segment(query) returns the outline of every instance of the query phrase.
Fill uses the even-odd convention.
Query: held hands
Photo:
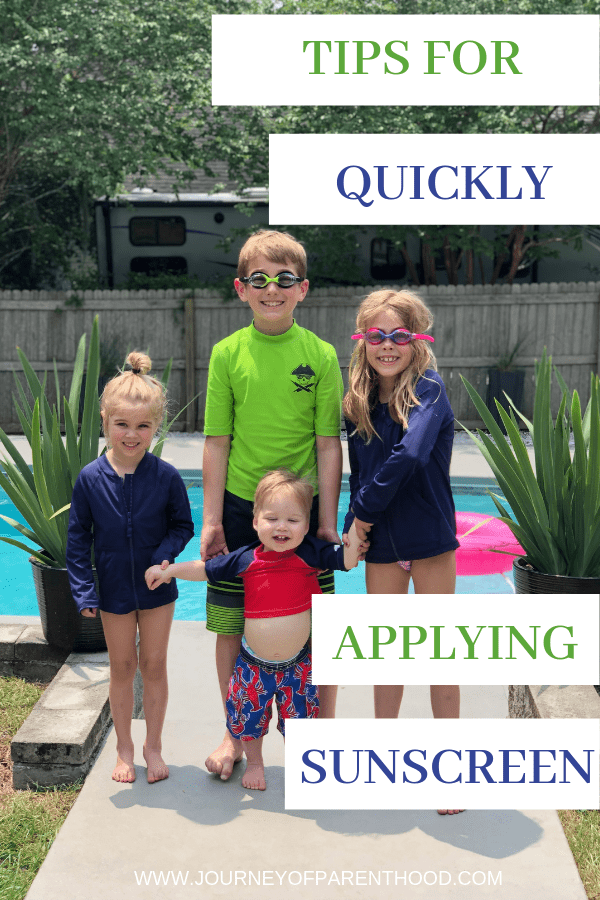
[[[220,555],[225,555],[229,553],[222,524],[215,525],[205,524],[202,528],[200,542],[201,560],[206,561]]]
[[[81,611],[81,615],[92,618],[97,616],[97,608],[85,608]]]
[[[166,571],[170,564],[168,560],[164,560],[160,565],[155,565],[147,569],[145,576],[147,587],[151,590],[153,590],[161,584],[166,583],[170,583],[172,576],[167,576]]]
[[[360,541],[368,541],[368,537],[367,534],[372,527],[372,523],[365,522],[355,517],[352,525],[356,528],[356,532]],[[349,533],[349,535],[352,531],[352,526]]]
[[[348,533],[343,534],[344,554],[344,564],[346,569],[350,569],[356,567],[359,561],[364,560],[367,551],[370,545],[368,541],[363,541],[359,539],[358,533],[354,522]]]

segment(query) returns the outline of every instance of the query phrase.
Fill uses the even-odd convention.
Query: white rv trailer
[[[262,188],[251,189],[242,196],[231,193],[159,193],[146,188],[111,198],[96,200],[95,208],[99,271],[108,287],[117,287],[124,283],[130,272],[153,274],[164,272],[193,275],[205,282],[236,273],[238,252],[245,238],[234,239],[228,253],[218,243],[235,229],[256,225],[268,226],[268,193]],[[560,256],[522,265],[516,280],[521,283],[597,280],[600,276],[600,232],[588,227],[583,252],[556,244]],[[360,271],[365,283],[404,283],[407,275],[403,258],[386,239],[377,236],[375,227],[356,230]],[[447,283],[443,254],[439,253],[435,263],[438,284]],[[418,241],[411,238],[409,249],[413,259],[420,259]],[[249,199],[253,204],[250,216],[236,207]],[[492,260],[486,260],[484,266],[486,280],[492,275]],[[340,272],[340,283],[345,282]]]
[[[96,231],[100,275],[108,287],[117,287],[124,282],[130,272],[153,274],[162,272],[195,275],[203,282],[235,273],[238,253],[244,239],[234,242],[228,254],[217,243],[234,229],[256,224],[268,226],[268,205],[266,191],[253,190],[242,197],[231,193],[200,194],[196,193],[165,194],[144,189],[110,198],[97,200],[95,204]],[[249,216],[235,207],[250,198],[254,208]]]

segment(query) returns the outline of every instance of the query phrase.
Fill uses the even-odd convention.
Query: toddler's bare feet
[[[159,750],[153,750],[144,746],[143,750],[143,754],[146,761],[147,769],[147,782],[153,783],[169,778],[169,768],[165,763]]]
[[[264,765],[257,763],[248,763],[245,772],[242,778],[242,786],[248,789],[255,790],[266,790],[266,784],[264,772]]]
[[[443,815],[450,815],[457,814],[464,811],[464,809],[443,809],[441,810],[437,810],[438,814]]]
[[[121,783],[131,783],[135,781],[136,777],[134,765],[134,753],[133,748],[126,750],[118,750],[117,758],[117,762],[112,774],[112,779]]]
[[[234,765],[243,759],[243,750],[240,741],[234,740],[228,732],[219,746],[205,761],[205,766],[210,773],[220,776],[221,780],[228,780],[232,773]]]

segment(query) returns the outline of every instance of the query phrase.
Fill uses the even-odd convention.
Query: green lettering
[[[463,74],[471,75],[479,73],[485,65],[487,58],[485,49],[479,42],[467,40],[460,43],[455,49],[453,55],[453,61],[455,68]],[[473,44],[478,48],[479,54],[479,62],[477,68],[471,72],[466,71],[462,66],[461,61],[462,48],[467,44]]]
[[[544,648],[547,654],[553,658],[558,660],[567,659],[574,659],[574,648],[579,645],[575,643],[562,645],[567,648],[567,654],[564,656],[556,656],[551,649],[551,640],[553,632],[559,628],[563,628],[567,630],[570,636],[573,637],[573,626],[563,626],[557,625],[549,629],[544,636]]]
[[[438,43],[445,45],[448,50],[450,50],[450,41],[424,41],[427,47],[428,68],[424,74],[442,74],[435,71],[435,60],[444,58],[446,58],[435,54],[435,44]]]
[[[519,47],[515,42],[509,41],[491,41],[495,46],[495,68],[492,74],[505,74],[502,70],[502,60],[507,62],[513,74],[522,74],[512,61],[519,51]],[[506,43],[510,45],[512,51],[509,56],[503,56],[501,48],[503,43]]]
[[[418,645],[424,642],[427,636],[427,632],[426,629],[420,626],[401,626],[403,630],[403,656],[398,657],[402,659],[414,659],[415,657],[410,657],[410,647]],[[410,628],[416,628],[419,633],[419,638],[415,641],[410,641]]]
[[[396,638],[396,630],[390,626],[369,626],[373,631],[373,656],[369,659],[379,659],[383,658],[379,654],[379,647],[387,645],[394,642]],[[380,640],[379,635],[381,627],[387,629],[388,633],[388,640],[384,641]]]
[[[467,630],[467,626],[458,626],[458,630],[463,636],[467,644],[468,648],[468,654],[467,659],[478,659],[474,654],[475,645],[481,633],[485,626],[479,626],[479,630],[475,638],[472,641],[470,637]]]
[[[308,74],[326,74],[320,70],[321,62],[321,45],[324,44],[331,53],[331,41],[303,41],[303,52],[305,52],[310,45],[314,43],[313,62],[314,70]]]
[[[434,655],[429,658],[436,659],[455,659],[455,648],[453,648],[451,656],[442,657],[441,654],[440,641],[441,643],[441,629],[445,626],[434,625],[436,626],[432,626],[434,634]]]
[[[384,69],[385,74],[403,74],[409,69],[409,64],[406,58],[396,53],[391,49],[393,44],[398,43],[403,45],[405,50],[408,51],[408,44],[404,41],[395,40],[387,43],[385,47],[385,55],[401,63],[402,67],[400,71],[394,71],[389,68],[386,61]]]
[[[531,626],[534,630],[534,634],[533,647],[529,644],[516,628],[512,624],[509,628],[509,640],[510,654],[508,659],[515,659],[512,654],[513,652],[513,637],[517,639],[517,640],[530,656],[531,658],[536,659],[537,629],[541,626]]]
[[[355,41],[357,48],[357,70],[352,74],[369,74],[364,71],[363,66],[364,62],[376,59],[380,53],[380,47],[376,42],[370,41]],[[370,44],[373,50],[373,54],[370,56],[364,56],[364,44]]]

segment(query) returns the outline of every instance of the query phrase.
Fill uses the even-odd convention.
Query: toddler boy
[[[242,741],[248,762],[241,784],[247,789],[262,790],[266,788],[261,741],[268,730],[274,697],[278,707],[278,728],[285,737],[285,718],[312,718],[318,715],[318,688],[312,684],[312,660],[308,643],[311,629],[311,594],[321,592],[316,575],[322,568],[347,570],[356,566],[367,546],[359,543],[355,529],[350,530],[347,546],[339,547],[308,536],[313,489],[309,482],[286,470],[270,472],[260,481],[255,494],[253,526],[259,537],[251,545],[209,560],[175,563],[163,569],[159,564],[146,570],[146,582],[151,590],[174,577],[213,583],[241,575],[245,590],[245,628],[241,647],[230,682],[226,703],[228,732]]]

